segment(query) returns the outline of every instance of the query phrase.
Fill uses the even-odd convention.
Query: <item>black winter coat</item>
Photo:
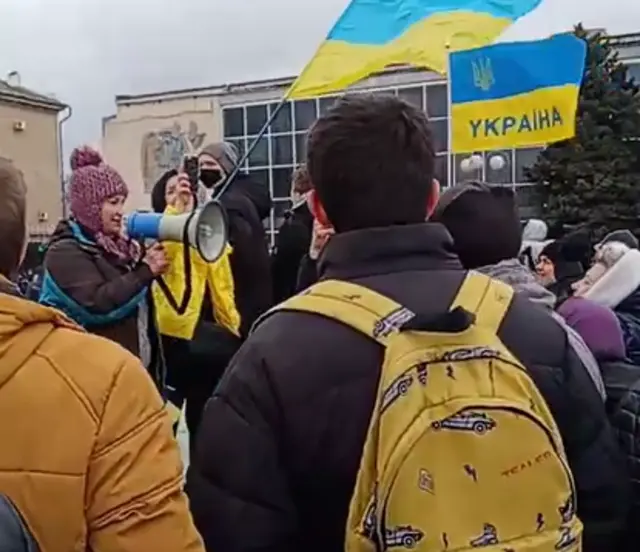
[[[603,363],[602,368],[607,394],[607,409],[610,414],[610,420],[616,432],[619,444],[626,458],[628,473],[631,482],[632,502],[624,550],[630,552],[638,550],[638,544],[640,540],[640,367],[629,362]]]
[[[279,230],[272,264],[275,303],[279,303],[294,295],[298,290],[297,283],[299,270],[303,259],[308,252],[311,241],[313,224],[313,217],[305,201],[285,214],[285,220]]]
[[[206,410],[194,458],[188,472],[187,489],[194,518],[208,550],[231,552],[342,552],[346,519],[377,389],[383,352],[377,343],[338,322],[308,313],[282,312],[269,317],[249,338],[231,363]],[[516,295],[499,331],[503,343],[526,364],[557,420],[576,481],[578,513],[586,527],[584,552],[614,552],[625,523],[629,504],[625,466],[600,397],[590,377],[568,343],[566,333],[544,309]],[[466,274],[453,254],[451,237],[440,224],[426,224],[352,232],[333,236],[322,255],[319,268],[321,279],[335,278],[356,282],[387,295],[420,315],[433,316],[446,312]]]
[[[268,190],[262,185],[251,180],[249,176],[240,174],[220,199],[228,214],[230,244],[234,247],[230,258],[230,262],[234,280],[236,304],[241,317],[241,334],[246,336],[254,321],[273,305],[273,289],[271,279],[271,266],[266,235],[262,222],[269,214],[271,203]]]

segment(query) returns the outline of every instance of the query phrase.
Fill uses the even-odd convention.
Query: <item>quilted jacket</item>
[[[629,362],[617,362],[613,363],[604,363],[602,367],[607,393],[607,407],[612,425],[617,435],[618,441],[626,459],[628,475],[632,489],[632,504],[629,520],[627,525],[629,530],[626,539],[626,548],[629,552],[637,550],[640,537],[640,367]]]
[[[42,552],[118,551],[123,552],[204,552],[202,542],[192,523],[182,485],[183,478],[180,456],[163,403],[150,377],[135,357],[119,345],[100,337],[87,334],[58,311],[12,295],[6,280],[0,280],[0,441],[0,492],[10,499]]]

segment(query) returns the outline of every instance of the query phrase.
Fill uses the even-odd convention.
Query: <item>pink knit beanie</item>
[[[128,187],[118,172],[113,168],[105,163],[98,152],[89,147],[85,146],[72,151],[70,162],[72,171],[69,188],[69,198],[71,214],[75,220],[92,233],[97,244],[110,253],[126,261],[132,261],[137,260],[140,250],[137,244],[126,239],[122,236],[116,236],[106,235],[103,230],[101,215],[102,208],[105,201],[117,195],[128,197]]]
[[[89,147],[85,146],[72,151],[70,162],[72,171],[69,188],[69,197],[71,213],[78,222],[92,232],[102,232],[101,214],[102,206],[106,200],[117,195],[128,196],[128,187],[117,171],[105,163],[99,153]]]

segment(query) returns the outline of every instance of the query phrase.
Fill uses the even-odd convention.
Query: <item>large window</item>
[[[276,234],[286,212],[290,207],[290,190],[292,174],[296,167],[303,163],[306,155],[306,134],[308,129],[318,116],[320,103],[316,100],[288,102],[280,109],[267,130],[254,147],[243,167],[256,181],[262,183],[268,188],[274,203],[272,211],[266,225],[272,245]],[[231,107],[224,109],[224,135],[226,140],[235,144],[242,154],[252,146],[265,123],[278,107],[276,103]]]
[[[243,168],[255,179],[267,186],[274,201],[274,207],[266,224],[272,244],[286,211],[290,206],[289,198],[291,177],[295,168],[304,162],[306,153],[306,135],[311,124],[335,102],[336,97],[329,96],[316,99],[289,102],[283,106],[263,136],[256,145]],[[482,155],[484,166],[475,174],[461,174],[460,163],[465,156],[451,156],[451,171],[453,180],[476,178],[493,183],[516,187],[523,216],[530,216],[537,210],[538,200],[534,189],[527,185],[524,169],[534,163],[540,149],[522,149],[486,153]],[[448,186],[448,106],[446,85],[442,83],[429,84],[387,89],[378,92],[393,94],[425,111],[429,117],[436,147],[436,175],[443,186]],[[232,106],[224,109],[223,118],[225,139],[235,144],[242,154],[251,146],[278,103]],[[499,167],[490,159],[498,153],[505,162]]]

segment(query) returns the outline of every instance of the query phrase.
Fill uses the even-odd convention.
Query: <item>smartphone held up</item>
[[[184,157],[183,170],[187,174],[190,184],[192,193],[194,197],[197,196],[199,182],[200,178],[200,174],[199,161],[197,156],[190,155]]]

